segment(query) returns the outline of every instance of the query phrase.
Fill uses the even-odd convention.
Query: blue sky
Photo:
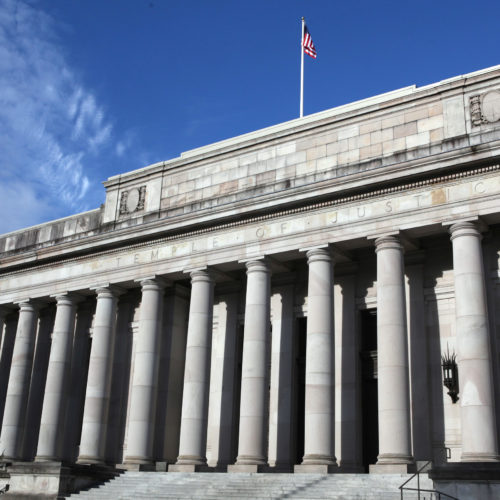
[[[306,56],[304,113],[309,114],[412,84],[423,85],[500,63],[500,1],[454,1],[442,0],[411,2],[405,1],[269,0],[1,0],[0,5],[0,214],[0,234],[97,207],[104,201],[104,189],[100,183],[108,177],[178,156],[180,152],[299,117],[300,17],[304,15],[319,55],[315,61]]]

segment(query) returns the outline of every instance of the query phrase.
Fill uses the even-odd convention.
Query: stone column
[[[377,336],[378,358],[378,402],[379,424],[379,452],[377,465],[391,465],[394,470],[407,470],[407,464],[412,464],[409,394],[408,346],[403,256],[403,248],[397,236],[385,236],[375,239],[377,258]]]
[[[92,339],[82,429],[78,463],[104,463],[105,449],[108,407],[110,393],[117,303],[119,293],[116,288],[107,286],[96,289],[97,301],[92,334]]]
[[[37,307],[30,301],[19,302],[19,316],[7,391],[3,422],[0,440],[0,447],[5,459],[22,459],[23,430],[26,417],[26,411],[30,386],[30,380],[33,358],[38,314]]]
[[[211,346],[214,283],[210,273],[205,270],[198,270],[190,273],[192,285],[188,325],[181,424],[179,450],[179,454],[176,465],[168,467],[170,471],[186,471],[195,469],[206,464],[206,444]]]
[[[158,359],[162,320],[163,291],[165,283],[158,279],[145,279],[140,282],[142,289],[142,298],[140,308],[140,314],[135,352],[134,370],[132,382],[131,398],[126,456],[124,462],[129,463],[144,464],[153,462],[152,448],[153,442],[158,376]]]
[[[75,297],[65,294],[56,296],[57,306],[52,336],[52,340],[42,410],[36,458],[37,461],[52,461],[61,460],[62,447],[63,443],[66,405],[73,336],[75,326],[76,304]]]
[[[316,470],[320,472],[327,472],[332,466],[336,466],[334,438],[334,340],[333,317],[333,269],[332,258],[328,249],[318,248],[307,251],[309,271],[308,283],[307,316],[305,403],[304,441],[304,455],[302,463],[296,470]]]
[[[246,262],[247,272],[247,284],[244,329],[242,366],[240,416],[238,453],[236,466],[231,466],[231,470],[236,471],[240,470],[257,471],[259,467],[267,463],[266,441],[267,433],[267,407],[269,390],[267,372],[270,324],[270,271],[266,262],[262,260]]]
[[[481,236],[476,224],[472,222],[461,222],[451,226],[450,231],[453,250],[453,259],[455,290],[457,353],[460,390],[460,398],[462,422],[462,461],[499,461],[498,453],[491,365],[490,344],[481,240]]]

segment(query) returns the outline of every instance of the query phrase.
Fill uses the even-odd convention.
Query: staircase
[[[135,499],[222,499],[226,500],[237,499],[267,500],[278,499],[359,500],[363,499],[384,500],[399,500],[401,496],[398,487],[411,475],[359,474],[294,474],[274,473],[270,474],[234,473],[176,473],[127,471],[118,477],[98,487],[70,495],[70,499]],[[421,488],[432,489],[432,481],[425,475],[421,475]],[[404,500],[417,499],[417,494],[405,492]],[[422,493],[420,499],[430,500],[430,493]]]

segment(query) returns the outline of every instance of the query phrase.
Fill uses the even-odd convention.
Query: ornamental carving
[[[142,187],[135,188],[125,191],[121,193],[119,213],[121,215],[125,215],[140,211],[144,209],[146,192],[146,186],[140,186]]]
[[[482,94],[478,94],[470,97],[470,107],[471,121],[474,126],[476,126],[487,123],[492,123],[500,121],[500,90],[493,90]]]

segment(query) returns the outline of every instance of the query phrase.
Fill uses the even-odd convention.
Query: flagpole
[[[303,47],[304,35],[305,20],[303,16],[302,18],[302,35],[300,43],[301,57],[301,71],[300,94],[300,116],[302,119],[303,115],[303,101],[304,79],[304,51]]]

